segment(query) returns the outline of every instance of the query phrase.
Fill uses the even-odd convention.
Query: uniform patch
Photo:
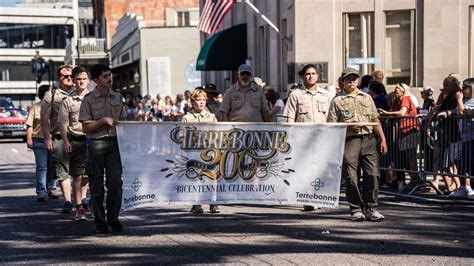
[[[342,115],[345,119],[349,119],[349,118],[353,117],[353,114],[352,110],[348,109],[350,110],[342,110]]]

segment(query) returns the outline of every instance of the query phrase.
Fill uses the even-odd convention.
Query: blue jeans
[[[55,181],[51,171],[51,167],[49,167],[50,161],[50,157],[49,153],[45,149],[44,140],[39,138],[33,138],[33,149],[35,157],[36,165],[36,191],[37,195],[45,197],[48,195],[48,191],[56,189],[56,181]]]

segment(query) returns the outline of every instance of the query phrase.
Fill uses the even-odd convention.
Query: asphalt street
[[[170,206],[135,210],[122,213],[121,218],[125,228],[123,233],[99,236],[93,235],[94,227],[91,219],[85,222],[74,222],[72,214],[59,214],[62,199],[50,200],[44,203],[37,203],[34,186],[34,174],[35,168],[33,152],[27,149],[25,143],[1,140],[0,148],[0,264],[107,264],[111,263],[136,264],[208,264],[212,263],[255,264],[425,264],[474,265],[474,202],[445,200],[441,201],[425,201],[414,198],[404,198],[386,194],[380,196],[380,210],[386,217],[385,222],[351,222],[344,196],[340,207],[336,209],[324,209],[311,212],[303,212],[300,206],[245,206],[239,205],[223,206],[220,214],[205,213],[198,216],[189,212],[190,206]]]

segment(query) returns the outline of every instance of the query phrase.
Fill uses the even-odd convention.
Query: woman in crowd
[[[280,99],[280,96],[278,92],[277,92],[272,88],[271,88],[267,90],[265,94],[266,98],[270,105],[270,111],[269,111],[272,116],[272,121],[275,122],[282,122],[287,120],[283,116],[284,106],[283,100]]]
[[[409,86],[403,83],[400,83],[396,85],[393,95],[393,103],[391,107],[391,111],[387,111],[383,109],[378,109],[381,115],[404,117],[396,121],[399,123],[398,146],[397,148],[402,152],[401,156],[396,156],[399,158],[395,158],[395,164],[397,168],[406,169],[413,172],[410,173],[411,178],[411,182],[418,182],[419,178],[418,174],[414,174],[417,172],[417,145],[419,138],[416,107],[409,96]],[[400,182],[404,183],[403,178]]]

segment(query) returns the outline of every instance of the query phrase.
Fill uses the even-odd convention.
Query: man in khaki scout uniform
[[[50,155],[45,148],[43,135],[40,123],[41,117],[40,113],[41,107],[41,101],[44,97],[45,93],[51,89],[50,85],[41,85],[38,89],[38,97],[40,101],[32,105],[28,113],[28,117],[26,122],[27,128],[27,147],[33,150],[35,156],[36,170],[36,184],[37,202],[44,202],[47,198],[58,199],[61,193],[56,188],[56,183],[50,169]]]
[[[92,67],[91,72],[91,77],[97,84],[96,89],[85,96],[80,109],[79,120],[82,124],[85,133],[90,142],[88,145],[89,159],[91,166],[87,173],[89,177],[89,182],[91,198],[91,207],[94,215],[97,234],[109,233],[107,225],[111,227],[113,232],[121,232],[123,227],[118,218],[122,200],[122,166],[118,146],[116,134],[116,126],[119,120],[124,120],[127,116],[123,98],[120,93],[112,91],[112,78],[110,69],[107,65],[97,64]],[[103,204],[105,191],[104,190],[104,168],[106,175],[105,185],[107,189],[107,197],[106,201],[107,213],[106,216]]]
[[[222,97],[222,91],[218,90],[215,84],[210,83],[205,85],[203,89],[205,92],[207,97],[207,101],[206,106],[209,110],[209,111],[215,115],[218,121],[222,121],[222,112],[219,111],[221,104],[222,103],[218,100],[219,96]]]
[[[238,81],[229,88],[225,93],[222,104],[219,110],[222,112],[222,121],[247,122],[271,122],[271,117],[268,105],[262,89],[259,88],[251,82],[252,78],[252,71],[249,65],[244,64],[239,66],[238,70],[239,74]]]
[[[328,91],[320,88],[317,84],[318,76],[316,65],[308,64],[303,67],[298,73],[302,79],[304,85],[302,89],[297,89],[290,94],[286,105],[283,114],[287,119],[288,123],[298,122],[315,123],[325,123],[327,118],[328,111],[331,99]],[[309,205],[304,205],[304,211],[313,211],[316,207]]]
[[[207,96],[205,91],[199,89],[195,89],[192,93],[190,97],[192,105],[192,109],[182,118],[182,122],[202,122],[215,123],[218,121],[215,115],[207,110],[206,107]],[[196,213],[203,213],[203,208],[199,205],[193,205],[191,211],[191,212]],[[212,204],[210,206],[210,213],[219,213],[220,211],[218,205]]]
[[[86,68],[82,67],[75,67],[72,72],[76,89],[71,94],[71,95],[63,100],[60,110],[58,120],[59,127],[64,144],[64,149],[69,155],[69,173],[72,177],[73,181],[72,185],[74,198],[76,205],[75,221],[82,221],[86,220],[86,212],[83,203],[83,196],[85,196],[88,188],[87,183],[83,182],[83,176],[85,172],[86,150],[86,137],[82,129],[82,125],[79,121],[79,112],[83,97],[90,92],[87,89],[89,82],[89,74]]]
[[[353,221],[362,221],[366,219],[372,221],[382,221],[385,217],[376,210],[377,206],[379,181],[380,173],[378,163],[377,140],[375,137],[374,132],[378,137],[380,141],[380,151],[383,155],[387,153],[387,149],[385,137],[379,120],[377,110],[375,104],[370,96],[357,88],[358,84],[359,74],[357,70],[351,68],[347,68],[342,72],[341,76],[344,86],[344,91],[332,101],[329,111],[327,122],[338,122],[377,123],[377,126],[349,126],[347,129],[343,162],[342,176],[346,179],[346,195],[350,208]],[[363,178],[362,191],[359,190],[359,180],[357,172],[360,164],[363,174]]]
[[[63,100],[65,98],[70,94],[73,89],[72,70],[71,66],[65,65],[58,68],[57,73],[59,80],[59,88],[54,88],[46,93],[41,103],[41,126],[44,139],[45,149],[51,153],[51,165],[53,174],[58,181],[64,197],[64,202],[63,207],[61,210],[62,213],[68,213],[72,212],[73,208],[71,201],[71,182],[69,174],[69,164],[68,157],[63,146],[63,141],[59,129],[57,121],[60,107]]]

